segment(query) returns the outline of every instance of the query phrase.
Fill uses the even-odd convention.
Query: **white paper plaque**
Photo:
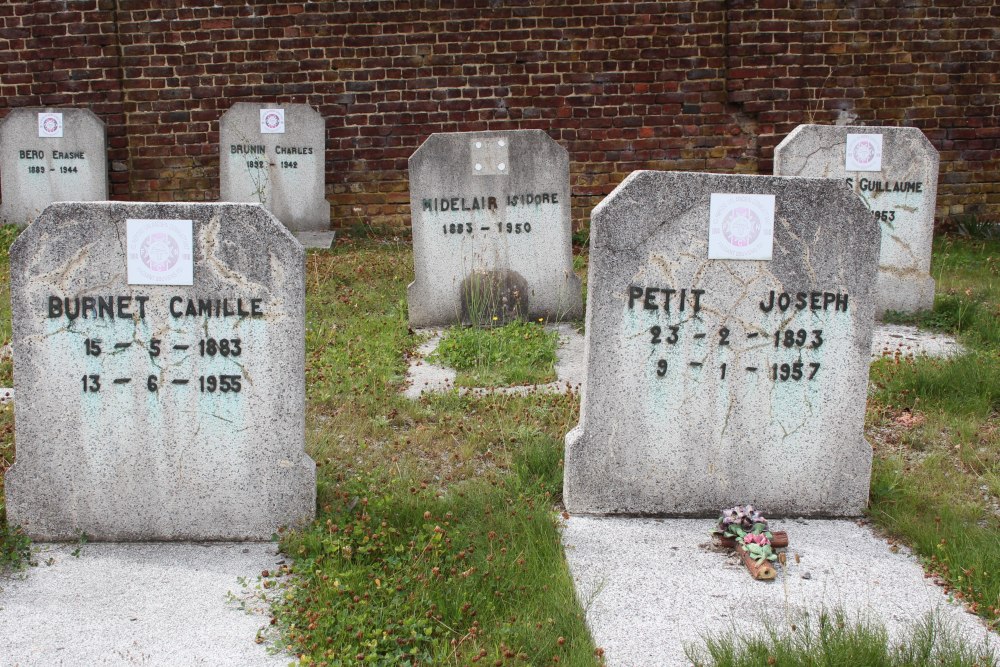
[[[43,138],[59,138],[63,137],[63,113],[57,113],[43,112],[38,114],[38,137]]]
[[[845,167],[846,171],[881,172],[883,138],[882,134],[846,134]]]
[[[775,195],[750,194],[712,193],[710,204],[709,259],[762,260],[772,260],[773,247]]]
[[[260,109],[260,132],[263,134],[280,133],[285,133],[285,117],[283,108],[275,108],[271,109]]]
[[[127,219],[127,283],[134,285],[193,285],[192,220]]]

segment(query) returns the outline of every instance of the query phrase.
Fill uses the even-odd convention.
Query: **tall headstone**
[[[939,162],[939,154],[920,129],[911,127],[883,127],[800,125],[775,148],[774,175],[844,179],[863,199],[880,225],[882,237],[877,289],[876,318],[888,310],[907,312],[932,309],[934,300],[934,281],[930,275],[930,269]]]
[[[857,515],[866,507],[872,451],[863,434],[880,231],[862,202],[844,183],[832,180],[641,171],[632,174],[592,212],[585,355],[587,372],[579,424],[566,437],[564,498],[568,511],[578,514],[715,515],[722,508],[749,502],[773,515]]]
[[[88,109],[72,108],[19,108],[11,111],[0,123],[0,220],[4,224],[24,226],[30,223],[51,203],[59,201],[95,201],[108,199],[108,174],[106,129],[104,123]]]
[[[233,105],[220,119],[220,200],[227,202],[260,203],[290,230],[306,247],[330,247],[334,234],[330,229],[330,207],[325,197],[325,123],[323,117],[311,107],[304,104],[272,105],[240,102]]]
[[[409,158],[409,180],[415,278],[408,288],[409,321],[412,326],[432,326],[463,322],[505,321],[514,318],[557,320],[578,318],[582,313],[581,285],[573,270],[568,152],[540,130],[432,134]]]
[[[259,205],[101,203],[53,203],[14,243],[10,253],[17,453],[5,482],[8,521],[37,539],[156,540],[224,540],[269,539],[279,526],[312,519],[315,509],[315,465],[304,452],[304,251],[287,230]]]

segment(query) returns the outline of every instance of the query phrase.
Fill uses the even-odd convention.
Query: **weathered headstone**
[[[0,123],[0,220],[4,224],[24,226],[30,223],[51,203],[59,201],[95,201],[108,199],[107,141],[105,124],[88,109],[68,108],[19,108],[11,111]]]
[[[934,281],[929,274],[939,165],[939,154],[920,129],[911,127],[883,127],[800,125],[775,148],[774,175],[845,179],[867,204],[882,230],[876,308],[876,318],[888,310],[911,312],[933,308]]]
[[[330,247],[334,234],[330,229],[330,207],[325,198],[325,123],[323,117],[306,104],[273,105],[240,102],[233,105],[220,119],[220,200],[228,202],[260,203],[284,224],[306,247]]]
[[[408,288],[409,323],[413,326],[444,325],[463,321],[480,323],[521,318],[556,320],[578,318],[582,312],[581,284],[573,272],[568,152],[540,130],[432,134],[409,158],[409,179],[415,278]]]
[[[592,212],[585,355],[587,370],[579,425],[566,436],[564,495],[567,508],[572,513],[674,515],[717,515],[720,508],[750,503],[775,515],[857,515],[866,507],[872,451],[862,434],[872,333],[879,230],[861,200],[842,182],[831,180],[640,171],[632,174]]]
[[[37,539],[66,540],[86,535],[99,541],[268,539],[279,526],[313,518],[315,498],[315,465],[304,452],[304,251],[287,230],[259,205],[101,203],[53,203],[16,241],[10,250],[17,454],[5,482],[8,521]]]

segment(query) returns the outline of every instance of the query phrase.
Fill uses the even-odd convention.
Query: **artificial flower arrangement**
[[[776,571],[771,563],[779,559],[776,549],[787,546],[788,542],[787,534],[780,531],[773,533],[769,530],[767,519],[751,505],[739,505],[723,510],[717,522],[713,535],[721,545],[737,549],[753,578],[761,580],[775,579]]]

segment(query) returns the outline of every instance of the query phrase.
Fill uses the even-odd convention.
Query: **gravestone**
[[[568,152],[540,130],[432,134],[409,158],[409,179],[415,279],[407,288],[410,326],[434,326],[461,322],[490,323],[519,318],[557,320],[578,318],[582,313],[581,283],[573,272]]]
[[[566,437],[564,495],[567,509],[572,513],[716,516],[721,508],[749,503],[773,515],[857,515],[866,507],[872,452],[862,433],[872,334],[879,231],[863,203],[843,182],[833,180],[639,171],[632,174],[592,211],[585,355],[587,372],[579,424]]]
[[[259,205],[101,203],[54,203],[17,238],[10,251],[17,453],[5,482],[8,521],[38,540],[73,540],[84,534],[97,541],[269,539],[279,526],[312,519],[315,501],[315,465],[304,452],[304,251],[287,230]]]
[[[108,199],[107,142],[105,124],[88,109],[64,108],[19,108],[11,111],[0,123],[0,222],[24,227],[30,223],[51,203],[58,201],[95,201]]]
[[[888,310],[907,312],[932,309],[934,300],[934,281],[929,274],[939,165],[939,154],[920,129],[912,127],[880,127],[800,125],[775,148],[774,175],[844,179],[863,199],[880,225],[882,234],[876,306],[876,318]]]
[[[220,119],[220,200],[228,202],[260,203],[277,218],[307,247],[330,247],[335,234],[330,230],[330,207],[325,198],[325,123],[323,117],[306,104],[273,105],[240,102],[233,105]]]

